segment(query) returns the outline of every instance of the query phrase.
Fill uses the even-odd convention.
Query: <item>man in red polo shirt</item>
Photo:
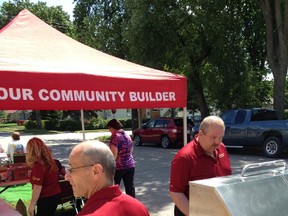
[[[114,179],[116,163],[113,153],[107,145],[99,141],[95,140],[85,141],[75,146],[69,156],[69,166],[66,172],[65,179],[69,181],[72,186],[74,195],[77,197],[83,197],[87,198],[85,205],[77,216],[101,216],[105,215],[110,216],[149,216],[149,213],[145,206],[138,200],[122,192],[119,185],[114,185]]]
[[[225,128],[223,120],[216,116],[209,116],[204,119],[200,125],[199,132],[192,141],[183,147],[175,156],[171,164],[170,183],[170,196],[175,204],[174,213],[175,216],[189,216],[189,181],[204,179],[222,176],[231,175],[232,171],[231,172],[230,160],[227,152],[222,140],[225,132]]]

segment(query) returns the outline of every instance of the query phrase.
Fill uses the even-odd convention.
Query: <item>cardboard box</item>
[[[8,180],[8,171],[7,170],[5,171],[1,171],[0,174],[0,182],[4,182]]]
[[[27,179],[29,178],[28,175],[28,167],[13,167],[12,170],[13,175],[13,179],[14,181]]]

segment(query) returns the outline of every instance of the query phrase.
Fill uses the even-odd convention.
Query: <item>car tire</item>
[[[137,146],[141,146],[142,145],[142,141],[140,136],[136,134],[134,137],[134,145]]]
[[[263,152],[267,157],[271,158],[275,158],[280,156],[282,152],[282,144],[281,140],[277,137],[276,137],[272,136],[274,137],[269,137],[264,140],[263,145]]]
[[[171,144],[170,141],[169,137],[165,135],[166,136],[162,136],[161,139],[161,144],[162,148],[166,149],[170,147]]]

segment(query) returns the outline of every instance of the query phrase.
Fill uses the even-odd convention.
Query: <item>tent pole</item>
[[[183,134],[184,138],[183,136],[184,145],[188,144],[187,143],[187,108],[185,107],[183,107]]]
[[[84,119],[84,113],[82,108],[81,110],[81,119],[82,129],[83,137],[83,141],[85,141],[85,132]]]
[[[141,128],[142,120],[141,109],[138,109],[138,113],[137,111],[138,115],[138,128]]]

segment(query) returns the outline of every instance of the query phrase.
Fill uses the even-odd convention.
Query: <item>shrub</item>
[[[105,143],[109,143],[111,137],[109,134],[108,136],[106,135],[104,136],[100,136],[96,138],[96,139],[101,141]]]
[[[62,131],[72,131],[81,130],[81,121],[77,120],[70,119],[66,120],[60,121],[59,130]]]
[[[106,128],[106,126],[108,122],[108,120],[106,120],[100,117],[96,118],[94,116],[90,121],[88,125],[85,126],[85,129],[90,130],[98,129],[102,129]]]
[[[284,119],[288,119],[288,110],[285,110],[284,113]]]
[[[45,129],[48,130],[58,130],[60,126],[60,121],[57,119],[53,119],[51,120],[44,120],[43,123]]]
[[[120,121],[123,126],[123,128],[131,128],[132,126],[132,119],[118,119],[119,123]]]
[[[132,128],[132,119],[125,119],[126,122],[125,127],[126,128]]]
[[[81,130],[82,130],[82,125],[80,120],[68,119],[62,121],[58,119],[53,119],[49,120],[43,120],[43,125],[46,130],[72,131]],[[95,116],[88,121],[85,121],[85,130],[107,129],[107,123],[111,120],[109,119],[104,119],[100,117],[96,118]],[[123,128],[131,128],[132,126],[132,120],[130,119],[119,119],[123,126]],[[36,127],[36,122],[34,122],[35,124],[35,129]]]
[[[37,127],[36,121],[30,120],[29,121],[25,121],[24,125],[26,129],[36,129]]]

